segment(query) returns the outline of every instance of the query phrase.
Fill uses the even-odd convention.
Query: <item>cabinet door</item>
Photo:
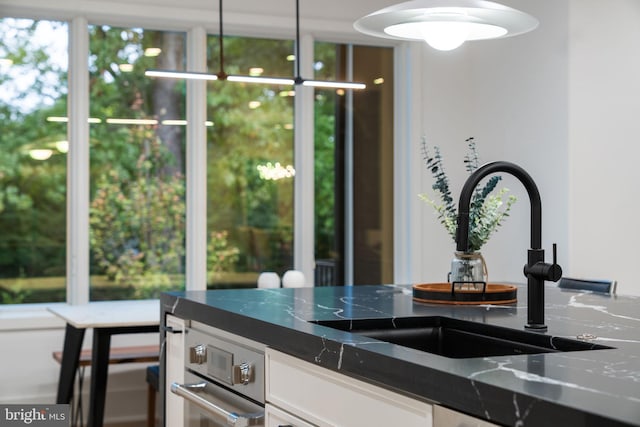
[[[185,400],[170,392],[170,387],[173,382],[184,383],[184,352],[185,320],[171,315],[166,315],[166,326],[173,329],[174,332],[167,332],[165,340],[165,411],[164,415],[165,423],[164,425],[168,427],[180,427],[184,425],[184,401]]]
[[[308,423],[303,420],[288,413],[268,403],[265,406],[265,427],[314,427],[313,425]]]
[[[498,427],[497,425],[456,411],[440,406],[434,404],[434,411],[433,415],[434,419],[434,427]]]
[[[337,426],[362,427],[379,426],[432,427],[432,405],[326,369],[267,348],[266,355],[266,401],[316,426]]]

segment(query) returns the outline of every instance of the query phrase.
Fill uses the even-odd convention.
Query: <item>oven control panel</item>
[[[188,329],[185,337],[186,351],[185,357],[187,370],[198,374],[207,379],[221,384],[233,389],[258,401],[264,402],[264,352],[259,349],[250,348],[232,340],[227,336],[223,338],[204,331],[193,329]]]

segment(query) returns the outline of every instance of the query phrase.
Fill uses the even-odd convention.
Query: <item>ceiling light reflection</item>
[[[105,121],[110,124],[136,125],[158,125],[158,120],[152,119],[129,119],[125,118],[121,119],[117,118],[110,118]]]
[[[64,140],[59,141],[55,142],[55,146],[58,151],[59,152],[64,154],[68,152],[69,145],[68,141]]]
[[[65,117],[61,117],[51,116],[46,118],[47,122],[62,123],[67,123],[69,118]],[[87,123],[101,123],[102,121],[101,119],[97,118],[89,118]]]
[[[278,161],[274,164],[269,162],[264,165],[258,165],[257,168],[260,178],[266,180],[277,180],[291,178],[295,176],[295,170],[293,166],[291,165],[282,166]]]
[[[188,123],[186,120],[182,120],[169,119],[165,120],[162,120],[161,123],[163,125],[178,125],[183,126],[187,124]]]
[[[31,149],[33,150],[29,150],[29,156],[35,160],[45,160],[49,159],[52,155],[53,151],[49,149]]]
[[[162,51],[160,48],[152,48],[154,47],[145,49],[144,54],[144,56],[149,57],[154,57],[159,56]]]
[[[68,122],[68,118],[66,117],[61,117],[51,116],[46,118],[46,120],[49,122],[55,122],[66,123]]]
[[[152,119],[123,119],[111,118],[106,120],[107,123],[112,124],[123,124],[146,125],[155,125],[159,123],[158,120]],[[182,119],[166,119],[159,122],[163,125],[170,126],[186,126],[188,122]],[[68,117],[51,116],[46,118],[46,122],[59,123],[68,123]],[[98,118],[89,118],[87,123],[102,123],[102,120]],[[211,121],[205,121],[205,126],[211,127],[215,124]]]

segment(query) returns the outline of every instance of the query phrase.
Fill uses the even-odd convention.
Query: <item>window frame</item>
[[[69,112],[68,205],[67,286],[67,303],[75,305],[89,302],[89,171],[89,104],[88,83],[89,25],[105,23],[74,16],[70,22],[69,47],[69,85],[70,89]],[[206,82],[195,80],[187,83],[186,140],[187,183],[186,200],[186,253],[185,276],[186,290],[206,290],[206,272],[207,216],[206,206],[207,194],[206,184],[207,164],[206,129],[203,124],[206,118]],[[305,272],[305,276],[312,278],[314,265],[314,223],[313,218],[314,190],[313,145],[301,145],[300,141],[313,140],[314,130],[313,107],[314,88],[299,85],[295,87],[296,93],[294,105],[294,160],[299,172],[294,183],[294,268]],[[187,68],[192,71],[207,72],[206,48],[207,28],[200,26],[188,28],[186,42]],[[312,75],[314,39],[310,34],[301,36],[301,70],[306,75]]]
[[[89,25],[133,26],[166,31],[185,31],[187,35],[186,53],[188,70],[206,72],[206,38],[208,33],[215,33],[214,11],[207,10],[205,16],[212,16],[211,29],[200,24],[204,18],[194,9],[191,15],[178,21],[172,8],[154,8],[150,11],[142,5],[128,5],[115,14],[109,11],[109,2],[101,2],[80,14],[71,2],[60,2],[55,6],[44,8],[36,2],[26,3],[20,0],[8,0],[3,7],[3,15],[22,18],[63,20],[69,23],[68,135],[70,146],[67,162],[67,303],[73,305],[89,303],[89,297],[89,98],[88,83]],[[206,202],[206,136],[206,128],[193,125],[206,121],[206,82],[190,81],[187,86],[187,137],[186,160],[187,164],[186,259],[186,290],[206,290]],[[313,140],[314,131],[313,108],[313,88],[297,86],[294,107],[294,150],[296,169],[304,172],[296,176],[294,187],[294,268],[304,271],[308,277],[313,277],[314,259],[314,244],[309,244],[314,235],[313,213],[313,146],[305,146],[302,141]],[[396,72],[394,141],[412,141],[420,131],[412,124],[409,112],[420,107],[418,98],[410,95],[415,92],[419,65],[409,57],[420,53],[416,47],[389,40],[355,40],[339,30],[328,28],[324,34],[315,30],[316,38],[305,32],[301,34],[301,68],[303,75],[313,75],[314,40],[369,44],[393,47]],[[411,156],[413,144],[395,144],[394,163],[395,218],[405,218],[409,221],[394,221],[394,259],[396,282],[401,283],[411,272],[411,257],[406,256],[411,249],[411,231],[406,226],[416,222],[410,214],[413,203],[409,201],[412,185],[407,185],[415,174],[407,161]],[[288,31],[276,26],[265,28],[264,21],[254,22],[257,17],[247,14],[245,22],[238,18],[232,24],[234,35],[292,38]],[[19,305],[30,312],[36,307],[44,309],[53,303]],[[12,307],[12,314],[21,310],[17,307]]]

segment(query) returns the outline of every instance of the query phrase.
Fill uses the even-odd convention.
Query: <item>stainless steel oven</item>
[[[171,384],[171,391],[185,400],[185,427],[264,426],[264,348],[257,344],[204,325],[200,325],[193,322],[191,328],[186,329],[185,344],[185,384]]]

